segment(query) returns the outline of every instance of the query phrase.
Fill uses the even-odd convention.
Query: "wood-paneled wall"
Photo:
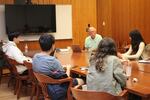
[[[150,7],[150,0],[97,0],[97,10],[98,14],[97,17],[98,31],[106,36],[112,36],[117,42],[117,44],[121,46],[125,44],[130,42],[129,37],[129,32],[134,29],[139,29],[141,32],[143,36],[145,41],[148,43],[150,43],[149,33],[150,31],[150,15],[149,11]],[[105,26],[102,25],[104,20],[106,24]]]
[[[19,43],[18,46],[23,52],[25,50],[25,46],[27,43],[28,47],[29,52],[31,49],[31,51],[34,50],[40,50],[40,46],[38,42],[39,41],[23,41]],[[70,39],[71,40],[66,39],[68,40],[56,40],[55,43],[55,47],[58,48],[66,48],[67,46],[71,46],[72,44],[72,40]]]
[[[114,38],[117,42],[118,45],[121,46],[126,42],[130,43],[128,34],[131,30],[135,29],[139,29],[141,32],[144,38],[147,43],[150,43],[149,35],[150,29],[150,15],[149,11],[150,7],[150,0],[33,0],[31,1],[35,4],[71,4],[72,6],[72,20],[73,26],[72,24],[73,34],[73,39],[70,43],[76,44],[80,44],[81,48],[84,44],[84,40],[87,35],[85,31],[86,26],[87,28],[87,24],[91,24],[93,26],[97,28],[98,32],[104,36],[110,36]],[[0,0],[0,3],[13,3],[13,0]],[[69,44],[63,44],[62,47],[65,47]]]
[[[60,41],[65,43],[60,43],[63,44],[59,47],[67,47],[69,43],[70,46],[70,43],[76,44],[80,44],[81,47],[83,47],[85,38],[87,36],[87,32],[86,34],[85,30],[88,24],[90,24],[95,27],[97,27],[97,19],[96,15],[97,17],[96,6],[96,0],[32,0],[32,3],[35,4],[71,4],[72,6],[72,24],[73,22],[72,28],[73,37],[72,41],[70,40],[64,40]],[[2,4],[7,3],[12,3],[13,5],[13,0],[0,0],[1,5]],[[35,43],[34,44],[38,45],[37,43],[39,42],[31,42],[31,44]],[[32,47],[32,44],[31,46],[31,48],[33,48],[35,47]],[[59,40],[56,42],[57,43]],[[57,44],[56,45],[58,48]],[[22,46],[21,48],[23,48]]]
[[[128,34],[130,30],[129,28],[130,26],[129,19],[130,21],[130,17],[129,13],[130,15],[129,10],[130,12],[129,0],[115,0],[113,1],[112,2],[112,8],[111,6],[112,12],[111,11],[112,17],[112,24],[111,22],[112,30],[112,36],[117,42],[118,46],[121,46],[125,43],[123,43],[124,41],[127,42],[127,39],[129,43],[129,38]]]
[[[0,0],[0,4],[13,4],[15,2],[12,0]]]
[[[97,27],[98,33],[99,33],[103,36],[111,36],[112,35],[111,32],[112,34],[111,21],[111,0],[97,0]]]
[[[73,43],[76,44],[81,44],[82,47],[84,45],[84,41],[87,35],[86,30],[87,25],[90,24],[95,27],[97,28],[97,21],[96,17],[97,19],[96,15],[97,17],[96,8],[96,0],[71,0],[72,2],[73,18]]]

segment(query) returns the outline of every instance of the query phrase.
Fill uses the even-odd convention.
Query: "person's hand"
[[[122,59],[122,54],[119,52],[117,52],[117,56],[121,59]]]
[[[120,59],[124,60],[128,60],[128,59],[127,55],[123,54],[122,54],[118,52],[117,55]]]
[[[66,67],[67,70],[71,70],[72,68],[73,67],[69,64],[67,64]]]
[[[72,68],[73,67],[69,64],[65,64],[67,65],[62,65],[63,69],[66,70],[71,70]]]
[[[121,61],[122,65],[127,66],[129,65],[129,60],[125,60],[121,59]]]
[[[122,59],[124,60],[128,60],[128,59],[127,55],[123,54],[122,55]]]

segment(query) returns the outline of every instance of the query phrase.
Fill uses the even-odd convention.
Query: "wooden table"
[[[149,68],[150,71],[150,64],[139,64],[138,62],[134,61],[131,62],[132,68],[132,73],[131,77],[127,80],[127,84],[126,89],[130,92],[138,95],[142,97],[143,100],[148,100],[148,97],[150,97],[150,72],[146,72]],[[56,53],[56,57],[60,60],[62,64],[71,64],[71,65],[76,67],[71,70],[71,73],[80,74],[78,75],[86,76],[87,72],[87,70],[81,70],[80,67],[84,66],[88,66],[88,54],[86,52],[78,53],[71,53],[65,52],[61,53],[61,52],[57,54]],[[140,71],[139,69],[140,67],[144,67],[145,66],[145,73],[144,71]],[[133,78],[137,78],[138,81],[137,82],[133,82]]]
[[[60,53],[57,53],[54,55],[58,58],[62,65],[70,64],[74,67],[88,66],[88,58],[89,54],[86,52],[79,53],[65,52],[58,52]]]
[[[40,50],[35,50],[37,51],[33,51],[23,52],[23,53],[25,56],[33,58],[33,57],[35,54],[40,52]]]
[[[143,100],[148,100],[148,97],[150,97],[150,72],[147,70],[150,70],[150,64],[140,64],[135,61],[133,61],[131,62],[132,66],[132,73],[131,77],[127,80],[127,84],[126,89],[130,92],[136,94],[140,96],[142,96]],[[87,73],[87,70],[81,70],[80,67],[87,66],[88,66],[88,60],[89,54],[86,52],[79,53],[65,52],[58,52],[60,53],[56,53],[55,55],[60,61],[62,65],[70,64],[75,67],[71,70],[71,73],[73,73],[81,75],[86,77]],[[137,78],[138,80],[138,82],[133,82],[133,78]],[[142,67],[146,70],[144,71],[140,71],[139,68],[141,68]],[[29,54],[33,56],[34,53],[35,55],[35,52],[30,52]]]

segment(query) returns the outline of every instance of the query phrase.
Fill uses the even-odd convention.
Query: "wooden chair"
[[[3,58],[5,62],[5,67],[3,67],[8,69],[10,73],[9,72],[10,76],[9,74],[10,77],[8,82],[8,86],[9,88],[11,81],[13,84],[14,85],[15,81],[14,83],[15,77],[15,75],[14,75],[12,66],[11,66],[8,61],[7,54],[6,56],[4,53]],[[3,69],[2,68],[2,70],[3,70]],[[14,87],[15,87],[16,86],[14,86]]]
[[[24,65],[17,62],[17,61],[8,57],[7,58],[8,62],[12,69],[13,74],[15,75],[16,83],[14,94],[17,94],[17,99],[19,99],[20,95],[20,90],[22,87],[22,82],[25,81],[27,82],[29,79],[29,75],[20,75],[17,71],[16,65]]]
[[[2,49],[3,43],[4,42],[0,41],[0,84],[1,82],[2,76],[4,75],[3,72],[4,69],[8,69],[8,67],[7,67],[5,62],[4,55],[5,55]]]
[[[127,100],[127,96],[126,93],[127,95],[127,90],[125,90],[118,96],[114,96],[108,93],[104,92],[89,91],[85,90],[87,91],[80,90],[82,89],[71,88],[72,93],[75,99],[76,100]]]
[[[8,88],[9,86],[9,85],[12,79],[13,79],[13,75],[11,71],[11,69],[7,63],[7,60],[6,62],[4,58],[2,62],[2,59],[0,62],[4,64],[0,64],[3,66],[0,66],[0,85],[1,83],[2,77],[5,76],[9,76],[10,78],[8,84]],[[8,72],[7,73],[3,73],[4,70],[8,70]]]
[[[3,75],[3,69],[6,69],[8,67],[4,65],[4,60],[5,59],[1,58],[1,54],[0,56],[0,82],[1,84],[1,80]]]
[[[0,64],[1,62],[0,67],[0,85],[1,83],[2,77],[4,74],[3,75],[3,70],[7,68],[8,67],[3,64],[3,60],[1,58],[0,60]]]
[[[38,73],[34,72],[34,74],[39,82],[42,88],[42,91],[44,95],[44,99],[46,100],[50,100],[50,96],[48,94],[47,85],[50,84],[61,84],[65,82],[69,82],[68,90],[67,91],[67,100],[73,100],[72,95],[71,97],[71,92],[70,88],[72,87],[72,79],[73,78],[69,77],[62,79],[54,79],[50,77],[43,74]]]
[[[39,85],[37,80],[36,79],[35,75],[33,73],[32,67],[32,63],[30,62],[24,61],[24,64],[27,68],[29,73],[28,73],[30,77],[29,77],[32,84],[32,90],[30,98],[30,100],[32,100],[35,93],[36,91],[36,100],[39,100],[38,96],[39,98],[39,95],[41,88]]]

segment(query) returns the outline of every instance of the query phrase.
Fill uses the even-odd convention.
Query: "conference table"
[[[131,77],[128,78],[127,83],[126,89],[130,92],[134,94],[138,95],[142,97],[142,100],[148,100],[148,99],[150,96],[150,64],[145,64],[139,63],[136,61],[131,61],[132,71]],[[59,52],[58,54],[57,52],[55,56],[59,59],[62,64],[62,65],[71,64],[73,66],[73,70],[72,68],[71,73],[73,73],[81,75],[85,77],[86,77],[86,76],[88,72],[88,70],[86,69],[84,70],[81,68],[88,67],[88,63],[89,57],[90,54],[87,52],[78,53],[64,52]],[[136,77],[136,81],[134,80]]]
[[[142,97],[142,100],[149,100],[150,98],[150,64],[145,64],[139,63],[136,61],[131,61],[132,71],[132,73],[130,77],[128,78],[127,83],[126,89],[130,92],[134,94],[138,95]],[[86,69],[83,70],[82,68],[88,67],[89,55],[91,55],[87,52],[84,52],[84,51],[80,53],[64,52],[59,52],[55,53],[56,58],[60,61],[62,65],[66,65],[69,64],[73,67],[71,71],[72,74],[76,74],[80,75],[84,77],[86,77],[86,76],[88,72],[88,70]],[[33,53],[29,53],[31,57],[31,55]],[[133,80],[136,78],[136,81]]]

